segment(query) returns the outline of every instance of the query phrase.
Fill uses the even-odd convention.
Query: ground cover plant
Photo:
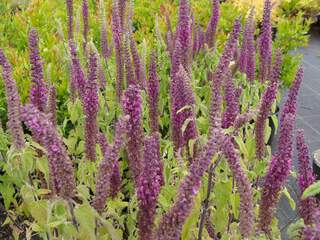
[[[253,7],[244,16],[229,3],[220,4],[218,0],[212,0],[210,18],[204,23],[189,0],[180,0],[177,6],[177,16],[175,21],[163,4],[163,27],[157,19],[147,40],[140,40],[138,23],[141,16],[136,17],[138,11],[132,1],[116,0],[109,5],[102,1],[65,1],[63,19],[55,28],[51,47],[43,50],[37,22],[31,25],[27,32],[25,69],[10,61],[11,47],[0,48],[0,64],[7,106],[1,119],[7,123],[0,128],[1,174],[0,178],[1,208],[6,215],[4,225],[10,226],[12,238],[73,239],[281,239],[275,212],[280,195],[284,193],[295,208],[293,200],[285,187],[287,178],[294,174],[291,165],[294,143],[294,126],[299,88],[303,79],[303,70],[299,65],[299,58],[288,54],[307,36],[297,30],[307,31],[307,25],[300,14],[291,33],[285,32],[288,21],[279,21],[277,37],[273,37],[271,16],[272,2],[265,0],[261,23],[257,24]],[[290,237],[300,239],[319,239],[318,205],[310,188],[315,181],[309,162],[308,148],[304,140],[303,131],[299,130],[296,137],[296,147],[299,154],[299,168],[296,175],[302,193],[307,189],[298,206],[301,219],[291,226]],[[22,78],[30,71],[30,81],[22,86],[27,88],[20,91],[15,77]],[[270,143],[275,130],[279,133],[278,148],[271,154]],[[280,99],[286,89],[289,93],[282,108],[278,111]],[[10,39],[5,37],[3,43],[10,44]],[[288,36],[292,36],[290,43],[285,44]],[[50,59],[50,64],[45,63],[44,59]],[[36,8],[36,3],[32,1],[31,6]],[[61,58],[66,65],[61,67]],[[13,27],[10,22],[5,27]]]

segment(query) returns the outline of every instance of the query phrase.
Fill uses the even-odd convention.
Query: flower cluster
[[[117,97],[118,101],[120,101],[122,94],[123,76],[124,78],[123,65],[123,60],[122,39],[122,30],[123,32],[122,25],[123,27],[122,22],[121,22],[123,18],[120,17],[120,12],[118,11],[122,11],[118,2],[119,1],[113,1],[112,10],[112,25],[113,39],[115,48],[116,62],[117,71],[116,84],[116,89]]]
[[[255,47],[254,36],[255,30],[254,13],[254,9],[252,9],[246,21],[245,29],[241,51],[239,61],[239,70],[247,75],[247,80],[248,78],[249,82],[253,82],[255,78],[255,64],[256,60],[255,53]]]
[[[38,35],[35,29],[31,29],[29,33],[29,45],[30,57],[29,55],[31,66],[31,75],[32,85],[30,91],[30,102],[35,106],[41,111],[45,111],[46,106],[47,102],[47,91],[46,84],[44,81],[43,67],[43,63],[41,60],[38,47],[38,41],[39,43]]]
[[[124,136],[126,132],[128,118],[126,116],[119,119],[118,123],[116,124],[114,140],[112,146],[109,146],[103,134],[100,134],[99,139],[101,148],[104,153],[104,157],[103,161],[99,164],[99,170],[96,182],[96,191],[93,203],[94,208],[99,211],[103,211],[108,196],[113,197],[117,193],[121,183],[121,179],[120,172],[118,167],[118,163],[119,155],[123,142]]]
[[[150,124],[151,132],[157,132],[159,128],[159,112],[158,108],[159,96],[159,79],[157,73],[157,68],[156,53],[153,51],[151,55],[150,61],[149,72],[149,77],[147,91],[148,89],[148,98],[149,110]]]
[[[48,156],[50,185],[49,185],[52,193],[65,198],[73,198],[75,191],[75,178],[74,173],[73,164],[71,160],[68,155],[62,139],[58,134],[54,126],[45,113],[39,111],[34,105],[28,104],[22,108],[21,118],[27,126],[37,138],[35,140],[41,144],[46,150]]]
[[[272,105],[276,99],[279,83],[281,64],[282,61],[281,56],[281,52],[278,52],[273,68],[272,80],[270,81],[268,86],[264,93],[263,94],[260,105],[259,112],[255,125],[256,143],[256,155],[258,159],[262,159],[264,157],[265,151],[265,130],[266,120],[268,119],[271,109]]]
[[[150,137],[146,137],[144,141],[144,155],[142,165],[141,174],[139,178],[137,190],[137,197],[139,201],[138,221],[139,235],[140,239],[148,240],[154,239],[153,225],[155,214],[158,195],[160,191],[161,182],[162,180],[160,175],[159,177],[159,172],[161,171],[160,164],[159,143],[159,137],[157,133],[153,133]]]
[[[171,99],[171,113],[172,133],[172,137],[176,151],[186,145],[190,139],[196,139],[198,134],[197,129],[195,122],[195,117],[193,112],[193,108],[195,104],[195,99],[193,91],[190,85],[190,80],[187,74],[182,65],[180,65],[180,69],[172,80],[171,87],[172,94]],[[184,130],[183,128],[183,124],[187,124]]]
[[[82,9],[83,25],[83,31],[84,45],[83,45],[85,52],[88,40],[89,24],[89,13],[88,4],[88,0],[83,0],[82,5]]]
[[[281,190],[284,185],[287,178],[289,174],[291,168],[292,148],[292,140],[293,134],[294,120],[295,116],[291,114],[286,114],[280,128],[279,144],[278,150],[272,158],[266,175],[264,181],[261,195],[261,199],[259,211],[259,226],[260,230],[267,234],[270,234],[270,227],[275,209],[279,196]]]
[[[67,13],[68,19],[68,39],[71,40],[73,39],[73,0],[66,0]]]
[[[298,153],[298,183],[301,193],[303,193],[305,189],[315,182],[315,177],[312,169],[310,165],[309,149],[305,142],[304,138],[304,134],[303,130],[298,130],[296,137],[296,146]],[[317,201],[314,197],[310,197],[300,202],[299,214],[304,220],[304,224],[311,224],[315,223],[315,215],[317,211]]]
[[[12,68],[10,64],[6,58],[2,49],[0,49],[0,64],[2,67],[2,74],[4,82],[7,100],[8,108],[8,127],[10,131],[12,136],[13,144],[17,149],[21,149],[24,147],[25,143],[23,131],[21,123],[20,114],[21,102],[15,80],[13,78],[12,72]]]
[[[218,0],[212,0],[212,11],[210,19],[206,29],[205,38],[207,44],[209,48],[212,48],[214,46],[215,42],[215,36],[219,19],[220,15],[220,1]]]
[[[96,140],[98,132],[97,120],[97,116],[99,107],[98,96],[97,70],[97,56],[94,52],[90,53],[89,66],[89,74],[88,79],[85,86],[85,92],[83,101],[85,116],[85,150],[87,159],[94,161],[96,160]]]
[[[253,231],[254,216],[253,209],[253,197],[251,185],[247,177],[240,164],[240,160],[233,143],[231,137],[225,137],[222,143],[222,151],[226,157],[234,179],[239,191],[240,197],[240,206],[239,210],[240,226],[240,231],[244,238],[248,238]]]
[[[259,37],[260,62],[260,81],[263,82],[269,78],[270,71],[272,58],[272,32],[271,17],[271,13],[272,7],[271,0],[266,0],[265,3],[263,17],[261,34]]]
[[[182,229],[184,223],[191,211],[194,204],[194,197],[198,192],[201,185],[201,178],[207,169],[211,161],[219,146],[218,143],[221,139],[219,132],[215,130],[211,138],[199,153],[196,157],[195,161],[192,162],[189,173],[182,181],[181,185],[179,187],[178,194],[174,203],[170,210],[163,216],[160,222],[159,226],[157,230],[157,240],[179,240]]]
[[[138,178],[140,174],[141,166],[141,162],[143,150],[143,135],[142,118],[141,120],[142,114],[142,100],[140,91],[138,87],[134,85],[130,85],[124,93],[124,97],[122,103],[123,109],[125,114],[129,116],[127,138],[128,138],[127,147],[128,162],[130,170],[132,171],[134,181],[137,185]]]
[[[234,122],[236,118],[239,113],[239,104],[238,100],[239,100],[238,96],[236,96],[236,91],[231,73],[229,70],[228,72],[225,76],[224,89],[224,94],[225,98],[226,108],[223,114],[222,121],[222,128],[228,128],[233,125]]]

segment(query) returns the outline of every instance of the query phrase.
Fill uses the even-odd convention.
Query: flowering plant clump
[[[227,10],[233,5],[214,0],[208,8],[211,15],[204,21],[197,13],[197,4],[188,0],[179,0],[179,6],[161,4],[162,15],[156,18],[150,39],[139,40],[139,3],[123,0],[114,0],[108,5],[103,1],[78,1],[66,0],[62,14],[66,16],[65,28],[62,23],[56,28],[61,50],[57,46],[43,50],[42,32],[36,24],[29,27],[28,38],[30,70],[29,93],[24,95],[14,70],[16,66],[9,49],[0,50],[0,67],[6,97],[7,125],[0,129],[0,193],[0,207],[8,218],[1,225],[8,226],[10,234],[16,238],[63,239],[139,239],[143,240],[240,239],[280,239],[281,227],[277,225],[275,209],[292,171],[292,165],[297,99],[303,78],[303,69],[299,67],[293,75],[285,104],[279,105],[285,86],[281,77],[291,78],[287,75],[285,61],[289,55],[272,40],[272,1],[266,0],[260,30],[257,23],[254,8],[248,13]],[[297,174],[297,182],[301,191],[301,200],[298,205],[300,220],[293,224],[297,236],[303,239],[317,239],[319,235],[318,204],[314,197],[304,195],[316,183],[309,162],[309,154],[302,130],[297,132],[296,140],[299,162]],[[275,111],[280,106],[278,149],[273,153],[269,144],[272,140],[270,125],[279,126]],[[54,62],[48,55],[52,50],[56,54]],[[171,15],[177,8],[176,21]],[[36,6],[31,2],[30,9]]]

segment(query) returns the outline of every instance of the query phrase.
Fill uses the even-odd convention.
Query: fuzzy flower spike
[[[27,126],[37,138],[35,140],[41,144],[46,149],[48,157],[49,169],[50,188],[53,194],[66,198],[73,198],[75,191],[75,179],[73,165],[71,160],[68,155],[61,137],[58,135],[57,131],[52,123],[46,114],[39,111],[35,106],[29,104],[22,108],[22,112],[21,117],[24,122]]]
[[[189,173],[182,181],[179,187],[178,194],[174,203],[170,210],[163,216],[158,227],[156,239],[159,240],[179,240],[181,233],[183,225],[190,213],[193,207],[194,203],[194,198],[198,193],[199,189],[201,185],[201,179],[208,167],[211,162],[212,158],[217,151],[219,146],[218,143],[221,141],[220,132],[216,130],[214,130],[211,137],[201,151],[196,155],[196,159],[191,164]]]
[[[129,116],[127,138],[128,138],[127,147],[128,163],[131,171],[136,185],[137,184],[141,169],[141,161],[143,154],[143,135],[144,137],[142,122],[142,101],[141,92],[139,88],[135,85],[130,85],[126,91],[125,91],[122,103],[123,109],[125,114]]]
[[[142,171],[138,183],[137,195],[139,202],[138,220],[139,234],[139,239],[144,240],[151,240],[155,239],[154,236],[154,231],[153,231],[157,200],[160,190],[161,182],[162,180],[158,174],[161,170],[159,167],[159,150],[158,139],[157,132],[151,136],[145,138],[144,143],[144,156],[142,164]]]
[[[105,140],[104,136],[100,136],[100,144],[104,153],[104,160],[100,163],[99,168],[96,184],[96,191],[95,196],[93,201],[93,205],[96,210],[100,212],[103,211],[107,198],[115,194],[117,185],[119,188],[119,182],[112,181],[120,174],[118,171],[120,169],[115,169],[115,166],[117,166],[120,151],[123,144],[124,136],[126,132],[128,118],[126,116],[121,118],[120,118],[116,125],[115,132],[114,140],[112,146],[107,146],[106,140]],[[121,183],[121,177],[120,180]]]
[[[298,153],[298,158],[299,162],[298,167],[298,184],[300,189],[301,195],[305,189],[314,183],[316,179],[315,178],[312,168],[310,164],[310,155],[308,147],[305,141],[304,134],[303,130],[301,129],[297,131],[296,140],[296,146]],[[317,201],[315,197],[310,197],[300,202],[299,211],[300,216],[304,219],[304,224],[311,224],[315,223],[316,218],[316,214],[318,210]]]
[[[39,48],[38,50],[39,40],[38,35],[36,30],[35,29],[31,29],[29,33],[29,45],[31,70],[31,75],[32,85],[30,91],[30,101],[34,106],[38,107],[39,110],[44,112],[46,108],[47,100],[47,91],[46,84],[44,81],[43,67],[43,63],[40,57]]]
[[[215,35],[217,30],[217,26],[219,21],[220,13],[220,1],[218,0],[212,0],[212,11],[210,19],[205,34],[206,42],[209,48],[211,48],[214,46],[215,42]]]
[[[83,100],[85,116],[85,150],[87,159],[92,161],[96,161],[96,150],[95,146],[97,141],[98,128],[97,123],[97,116],[99,107],[98,96],[97,68],[97,55],[93,52],[91,52],[89,62],[89,75],[86,84],[84,100]]]
[[[0,49],[0,64],[2,67],[2,75],[4,82],[7,100],[8,108],[8,127],[12,136],[13,141],[13,145],[18,149],[22,149],[24,147],[25,143],[23,131],[20,118],[20,114],[21,102],[15,80],[13,78],[12,71],[12,67],[6,58],[2,49]]]
[[[272,34],[271,15],[272,7],[271,0],[267,0],[265,1],[264,10],[262,24],[262,30],[261,34],[259,38],[260,62],[260,81],[263,82],[270,78],[269,77],[271,67],[272,57]]]

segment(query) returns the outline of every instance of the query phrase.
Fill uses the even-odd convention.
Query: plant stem
[[[207,194],[203,204],[203,207],[202,212],[200,218],[200,223],[198,235],[198,240],[201,240],[202,238],[202,234],[205,223],[207,213],[209,205],[209,201],[213,184],[212,185],[212,180],[214,175],[214,171],[221,161],[222,159],[223,158],[219,157],[216,163],[211,165],[208,172],[208,177]]]

